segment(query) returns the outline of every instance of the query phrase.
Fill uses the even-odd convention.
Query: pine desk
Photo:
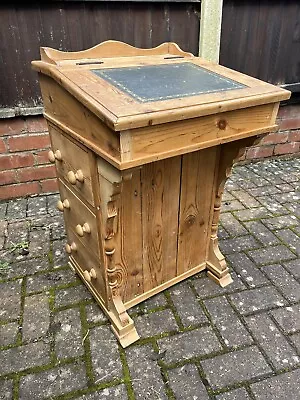
[[[137,340],[138,336],[132,320],[126,310],[178,282],[205,269],[210,277],[221,286],[226,286],[231,280],[227,265],[218,247],[217,231],[223,187],[235,159],[245,147],[253,144],[257,135],[274,130],[279,101],[289,98],[289,92],[240,73],[206,61],[183,51],[175,43],[166,43],[154,49],[139,49],[120,42],[108,41],[88,50],[68,53],[41,47],[41,61],[33,61],[33,68],[38,71],[52,146],[48,159],[56,165],[61,199],[57,206],[64,214],[68,242],[66,246],[70,267],[77,272],[111,321],[113,331],[124,347]]]

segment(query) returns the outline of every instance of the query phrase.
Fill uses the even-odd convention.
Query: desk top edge
[[[32,61],[32,67],[40,73],[50,76],[112,128],[117,131],[157,124],[200,116],[263,104],[278,102],[290,98],[290,92],[286,90],[243,74],[225,67],[214,64],[181,50],[176,43],[165,43],[153,49],[139,49],[121,42],[113,41],[106,41],[90,49],[79,52],[61,52],[55,49],[41,48],[41,61]],[[107,68],[114,66],[117,60],[117,65],[142,65],[153,60],[152,65],[159,63],[168,63],[174,61],[192,62],[215,71],[223,76],[230,76],[241,82],[248,82],[250,90],[235,96],[232,92],[228,98],[217,99],[213,96],[202,95],[203,101],[199,102],[200,95],[191,100],[191,96],[186,100],[179,103],[171,100],[156,102],[150,108],[148,103],[144,103],[140,107],[136,107],[136,103],[130,105],[123,92],[122,96],[126,104],[115,108],[104,98],[98,98],[87,90],[84,90],[84,86],[72,81],[72,72],[81,70],[81,76],[88,77],[85,84],[96,85],[89,75],[93,75],[89,69],[99,69],[99,65],[84,61],[94,61],[99,58],[105,58]],[[166,107],[161,107],[163,102]],[[116,98],[120,97],[120,92]]]

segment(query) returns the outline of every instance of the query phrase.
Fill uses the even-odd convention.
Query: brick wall
[[[5,199],[47,192],[57,191],[57,184],[55,176],[55,166],[49,163],[47,154],[49,150],[50,144],[49,136],[46,123],[43,117],[35,117],[23,118],[19,117],[0,120],[0,199]]]
[[[20,117],[0,120],[0,199],[5,199],[41,193],[57,191],[57,184],[55,176],[55,169],[53,165],[49,163],[47,154],[49,149],[50,143],[46,123],[42,116],[23,118]],[[259,144],[246,150],[240,161],[247,162],[264,158],[276,156],[300,156],[300,105],[285,106],[280,108],[278,116],[279,131],[266,135]]]
[[[260,142],[255,146],[248,148],[244,154],[240,159],[240,161],[251,161],[276,156],[300,156],[300,104],[298,105],[291,105],[280,107],[277,120],[278,127],[278,131],[264,136]]]

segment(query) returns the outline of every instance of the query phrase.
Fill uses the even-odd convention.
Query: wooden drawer
[[[91,175],[88,152],[85,148],[80,146],[62,134],[59,129],[50,124],[49,129],[52,146],[52,153],[49,151],[49,160],[55,162],[58,175],[58,177],[62,178],[68,182],[76,192],[94,206],[94,203],[91,180]]]
[[[70,229],[68,229],[67,232],[68,241],[66,245],[66,251],[70,256],[71,262],[73,258],[76,262],[74,267],[78,267],[81,278],[89,285],[93,287],[93,288],[106,304],[106,288],[104,274],[104,267],[100,263],[99,259],[92,254],[84,245],[75,233]]]
[[[97,228],[96,216],[59,178],[59,183],[60,195],[62,204],[60,203],[60,208],[64,213],[65,222],[67,230],[71,229],[75,232],[77,236],[88,249],[94,252],[97,256],[99,253],[99,248]]]

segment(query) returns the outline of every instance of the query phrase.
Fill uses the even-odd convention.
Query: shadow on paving
[[[67,258],[64,251],[65,236],[62,217],[54,208],[58,195],[47,195],[0,202],[0,398],[17,400],[66,399],[90,400],[131,399],[267,400],[300,399],[300,195],[299,191],[300,159],[287,160],[272,160],[235,167],[224,194],[219,234],[220,246],[232,271],[234,283],[222,289],[201,273],[140,304],[129,311],[142,338],[125,350],[119,346],[105,317],[81,282],[67,266]]]

